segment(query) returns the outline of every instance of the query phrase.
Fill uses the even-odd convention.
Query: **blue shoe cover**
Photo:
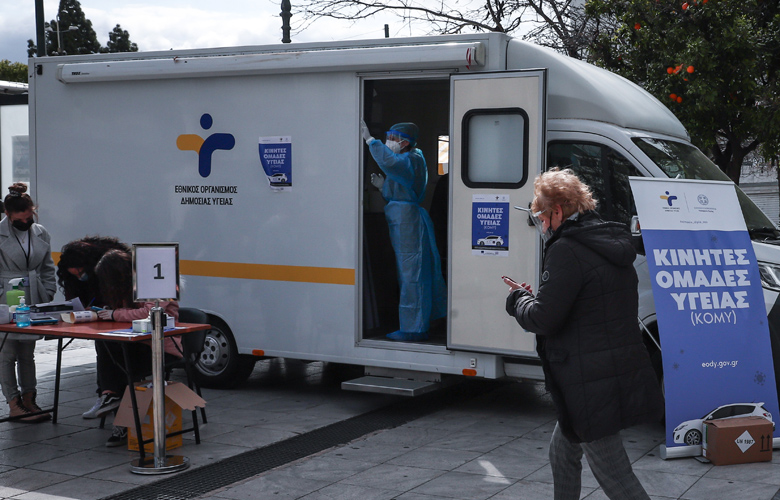
[[[386,337],[391,340],[406,341],[421,341],[428,340],[429,337],[428,332],[404,332],[399,330],[388,334],[387,333]]]

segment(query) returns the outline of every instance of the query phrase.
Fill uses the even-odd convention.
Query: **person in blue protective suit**
[[[431,321],[446,316],[446,285],[442,275],[440,258],[436,244],[432,221],[426,210],[420,205],[424,198],[428,177],[426,162],[421,151],[415,147],[419,134],[418,127],[412,123],[400,123],[392,126],[384,143],[372,137],[366,125],[361,120],[361,133],[373,157],[386,177],[379,174],[372,174],[371,183],[380,190],[387,203],[384,210],[389,227],[391,241],[395,254],[400,287],[399,316],[400,329],[387,335],[390,340],[417,341],[428,340]]]

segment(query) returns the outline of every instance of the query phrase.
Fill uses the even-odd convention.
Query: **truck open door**
[[[505,299],[509,290],[500,277],[506,275],[520,282],[525,281],[537,289],[541,252],[541,241],[534,227],[528,225],[527,213],[511,208],[515,206],[528,207],[533,198],[533,182],[544,166],[546,119],[546,69],[509,72],[451,76],[450,212],[448,348],[525,357],[536,356],[534,335],[523,331],[505,311]]]

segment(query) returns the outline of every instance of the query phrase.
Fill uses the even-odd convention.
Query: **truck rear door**
[[[541,248],[538,233],[528,222],[527,213],[511,208],[517,206],[528,207],[533,198],[533,182],[544,164],[546,119],[546,69],[451,76],[450,170],[451,194],[450,198],[449,307],[448,347],[452,349],[520,356],[536,356],[534,335],[523,331],[505,311],[505,299],[509,290],[500,278],[505,274],[519,282],[525,281],[537,289]]]

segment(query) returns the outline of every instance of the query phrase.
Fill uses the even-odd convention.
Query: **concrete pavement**
[[[555,421],[551,402],[539,383],[474,382],[461,399],[455,394],[428,413],[395,427],[380,429],[351,441],[217,488],[199,496],[202,500],[283,499],[397,499],[401,500],[486,499],[552,499],[552,479],[547,455],[549,436]],[[110,418],[105,429],[98,429],[98,420],[82,420],[81,415],[95,400],[94,350],[90,341],[76,341],[64,352],[59,424],[0,423],[0,499],[31,500],[126,498],[152,498],[144,488],[171,485],[186,472],[157,476],[143,476],[130,473],[130,461],[138,455],[123,448],[107,448],[103,445],[111,432]],[[201,428],[202,443],[196,446],[192,434],[185,436],[185,446],[169,452],[189,457],[192,470],[207,471],[224,464],[239,463],[249,453],[315,435],[314,431],[338,424],[346,428],[360,415],[382,415],[376,410],[409,403],[401,397],[340,391],[340,381],[361,375],[360,370],[328,364],[278,360],[259,361],[249,381],[234,390],[204,390],[209,423]],[[714,467],[691,458],[662,461],[657,450],[665,432],[659,424],[623,431],[623,439],[637,475],[653,499],[774,499],[780,488],[780,455],[770,463]],[[41,407],[51,403],[54,381],[55,341],[39,341],[36,352]],[[606,498],[584,462],[582,498],[601,500]],[[7,416],[7,406],[3,406],[0,415]]]

